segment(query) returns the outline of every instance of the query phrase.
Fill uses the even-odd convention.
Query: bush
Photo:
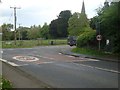
[[[9,81],[5,79],[3,79],[2,82],[2,88],[3,90],[7,90],[9,88],[9,90],[12,90],[10,88],[12,88],[12,86],[10,82],[11,81]]]
[[[79,36],[77,40],[77,47],[83,47],[87,46],[87,47],[91,45],[91,44],[96,38],[96,31],[91,29],[92,28],[85,28],[85,31],[81,34]]]
[[[0,75],[0,89],[3,90],[12,90],[12,85],[10,81],[8,80],[7,80]]]

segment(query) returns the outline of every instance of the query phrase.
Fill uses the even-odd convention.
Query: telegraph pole
[[[20,34],[20,30],[19,31],[19,43],[20,41],[21,35]],[[19,24],[19,29],[20,29],[20,25],[22,24]]]
[[[15,39],[14,37],[15,43],[16,46],[16,41],[17,37],[16,36],[16,24],[17,18],[16,13],[16,9],[20,9],[20,7],[9,7],[14,9],[14,31]]]

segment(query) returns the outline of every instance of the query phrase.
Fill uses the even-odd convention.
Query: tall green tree
[[[87,17],[85,13],[74,13],[72,17],[69,19],[68,24],[69,27],[68,28],[69,35],[74,36],[78,36],[82,33],[84,32],[84,28],[89,27],[89,25]]]
[[[17,39],[26,40],[28,40],[28,34],[27,34],[30,29],[31,28],[26,27],[22,27],[22,26],[18,28],[17,29]]]
[[[69,20],[68,23],[68,31],[69,35],[74,36],[78,36],[80,32],[80,23],[79,16],[80,18],[80,13],[75,12]]]
[[[42,38],[48,39],[50,34],[49,33],[49,25],[46,24],[48,23],[44,23],[44,24],[40,31],[40,34]]]
[[[49,26],[49,31],[51,38],[57,38],[58,37],[57,26],[57,19],[52,21],[51,22]]]
[[[96,26],[98,21],[98,16],[96,16],[90,19],[90,27],[95,30],[96,30]]]
[[[68,21],[72,14],[71,13],[69,10],[64,10],[66,11],[61,11],[57,19],[52,21],[50,25],[50,33],[52,37],[58,37],[56,38],[61,37],[67,37],[68,35],[68,30],[67,32],[68,25]]]
[[[27,32],[27,35],[26,35],[28,39],[35,39],[40,38],[40,31],[38,27],[34,25],[34,26],[30,28]]]
[[[70,10],[64,10],[66,11],[61,11],[58,17],[59,18],[61,18],[65,20],[66,21],[70,20],[69,19],[72,15]]]

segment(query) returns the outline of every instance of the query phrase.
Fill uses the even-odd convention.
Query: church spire
[[[85,15],[85,9],[84,0],[83,0],[82,7],[81,13],[84,13]]]

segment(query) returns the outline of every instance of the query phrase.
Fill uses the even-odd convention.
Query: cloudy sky
[[[0,4],[0,25],[2,25],[4,23],[14,23],[13,20],[14,20],[13,17],[14,13],[13,15],[13,9],[9,8],[12,6],[12,7],[17,6],[15,7],[19,7],[22,9],[17,9],[17,27],[20,23],[23,26],[40,25],[42,26],[46,21],[49,24],[52,20],[56,19],[60,12],[64,10],[70,10],[72,13],[77,12],[81,12],[82,4],[83,0],[0,0],[3,2],[1,3]],[[96,10],[94,10],[101,6],[103,6],[105,0],[84,0],[85,4],[86,13],[88,17],[89,18],[90,18],[96,15]]]

